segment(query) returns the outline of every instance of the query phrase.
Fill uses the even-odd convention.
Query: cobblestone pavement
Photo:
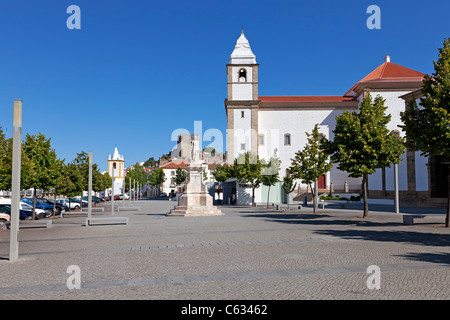
[[[380,211],[373,211],[368,219],[357,218],[359,211],[334,208],[321,209],[319,214],[312,214],[310,208],[288,211],[243,207],[220,207],[226,215],[206,217],[166,217],[165,215],[176,203],[165,200],[142,200],[136,203],[142,210],[116,212],[114,216],[128,216],[129,225],[98,225],[85,227],[85,216],[71,216],[53,220],[53,227],[48,229],[29,225],[21,227],[19,234],[19,261],[9,262],[9,231],[0,232],[0,268],[1,272],[0,299],[219,299],[266,299],[271,300],[312,299],[450,299],[450,230],[443,227],[444,216],[423,221],[411,226],[403,225],[401,215]],[[81,289],[67,289],[67,279],[72,275],[66,271],[69,265],[78,265],[81,272]],[[380,290],[367,288],[369,275],[366,268],[375,264],[381,269]],[[111,216],[110,206],[105,203],[105,212],[92,214],[96,216]]]

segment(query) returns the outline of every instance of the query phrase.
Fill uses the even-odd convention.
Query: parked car
[[[68,210],[68,206],[63,205],[56,203],[56,205],[51,201],[47,199],[43,198],[37,198],[36,201],[36,208],[45,210],[46,212],[46,216],[49,216],[53,214],[53,208],[55,207],[56,211],[55,214],[58,215],[64,210]],[[21,201],[25,202],[31,206],[33,206],[34,200],[33,198],[21,198]]]
[[[11,215],[11,204],[6,204],[2,203],[4,204],[0,204],[0,212],[6,214]],[[28,212],[20,209],[20,211],[19,209],[20,214],[19,216],[20,220],[27,220],[32,218],[28,215]]]
[[[33,207],[26,203],[22,201],[20,201],[20,210],[25,212],[27,215],[30,220],[32,217],[32,213]],[[35,213],[35,219],[42,219],[46,217],[47,217],[47,215],[46,211],[42,209],[36,208]],[[0,199],[0,205],[3,204],[11,205],[11,199]]]
[[[74,201],[82,204],[80,205],[83,207],[87,207],[88,203],[86,202],[88,201],[80,200],[80,197],[74,197],[70,198],[70,201]]]
[[[167,194],[165,192],[161,192],[160,195],[160,197],[167,197]]]
[[[1,213],[0,211],[0,230],[7,230],[9,221],[10,221],[10,215],[6,213]]]
[[[94,196],[92,196],[92,202],[97,204],[104,201],[104,200],[98,197]],[[82,199],[87,202],[88,200],[88,196],[84,196]]]
[[[75,210],[80,208],[80,204],[79,201],[70,201],[69,198],[60,198],[55,201],[58,203],[67,206],[71,210]]]

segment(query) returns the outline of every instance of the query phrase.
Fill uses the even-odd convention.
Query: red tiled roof
[[[161,166],[160,168],[165,169],[172,169],[185,168],[189,165],[189,161],[187,160],[179,159],[175,159]]]
[[[382,64],[367,75],[354,85],[346,94],[348,94],[356,88],[362,83],[371,82],[421,82],[425,74],[403,66],[390,62],[385,62]]]
[[[356,99],[351,96],[260,96],[257,98],[263,102],[336,102],[351,101]]]
[[[360,82],[370,81],[385,80],[407,80],[404,78],[409,78],[413,80],[421,81],[425,75],[425,74],[390,62],[385,62],[370,73],[367,76],[360,80]]]

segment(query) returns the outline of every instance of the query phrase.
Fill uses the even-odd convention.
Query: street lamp
[[[21,142],[22,120],[22,100],[15,99],[14,102],[13,125],[13,148],[12,169],[11,202],[10,235],[10,254],[9,261],[15,261],[18,259],[18,236],[19,228],[20,206],[20,191],[21,159]]]
[[[398,177],[398,164],[396,163],[394,163],[394,199],[395,213],[398,214],[399,212],[399,196]],[[400,132],[397,130],[395,130],[394,133],[397,137],[400,137]]]
[[[92,168],[92,151],[89,151],[89,164],[88,191],[88,215],[89,221],[92,217],[92,175],[93,177]]]

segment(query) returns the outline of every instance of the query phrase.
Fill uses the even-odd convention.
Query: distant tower
[[[123,193],[124,170],[124,165],[125,163],[123,155],[119,155],[119,154],[117,147],[117,145],[114,150],[113,156],[109,155],[108,162],[108,172],[111,177],[114,177],[114,192],[115,194],[119,194]]]

